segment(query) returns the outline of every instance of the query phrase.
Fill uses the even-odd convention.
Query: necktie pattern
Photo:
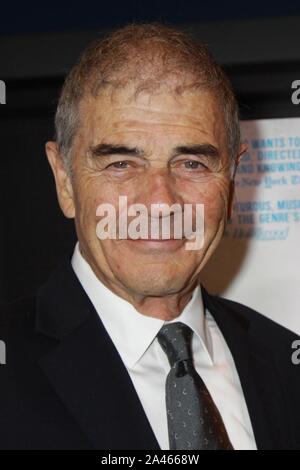
[[[193,364],[191,348],[191,341],[193,333],[190,327],[180,322],[175,322],[163,326],[157,336],[160,345],[168,357],[171,368],[166,380],[166,401],[170,450],[233,450],[220,414],[212,399],[212,398],[203,381],[197,372]]]

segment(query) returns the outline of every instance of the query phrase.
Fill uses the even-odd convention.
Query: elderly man
[[[218,245],[231,212],[235,171],[245,147],[240,142],[237,104],[228,79],[203,45],[194,41],[181,31],[158,23],[127,25],[90,45],[67,77],[59,101],[56,116],[56,141],[46,143],[46,153],[54,175],[59,204],[66,217],[75,219],[78,241],[74,249],[32,299],[22,299],[11,304],[3,315],[1,336],[7,347],[7,363],[1,367],[0,448],[19,449],[104,449],[185,450],[300,449],[299,405],[297,399],[300,389],[297,369],[291,362],[293,334],[243,305],[209,295],[198,280],[200,272]],[[99,229],[107,207],[115,207],[117,229],[121,229],[119,197],[130,207],[138,205],[146,216],[143,220],[143,235],[114,236],[114,231]],[[149,214],[153,205],[171,208],[168,217],[172,229],[169,237],[150,233],[151,222],[165,218]],[[178,225],[191,206],[191,231],[175,237]],[[127,210],[128,222],[132,222],[134,213]],[[200,243],[191,248],[193,237]],[[204,216],[204,226],[197,216]],[[200,204],[204,212],[195,210]]]

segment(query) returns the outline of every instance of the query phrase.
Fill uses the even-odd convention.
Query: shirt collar
[[[168,321],[144,315],[135,309],[130,303],[113,292],[102,283],[82,255],[79,248],[79,243],[77,240],[74,250],[71,263],[76,275],[98,313],[103,324],[115,345],[123,361],[128,368],[132,368],[140,359],[156,337],[158,332],[164,324],[180,321],[188,325],[200,339],[202,346],[206,352],[211,363],[212,363],[212,345],[210,335],[206,328],[204,308],[201,289],[201,285],[197,285],[193,292],[192,297],[178,317],[172,320]]]

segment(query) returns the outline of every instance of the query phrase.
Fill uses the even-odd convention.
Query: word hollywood
[[[204,243],[204,204],[195,204],[195,209],[193,214],[193,204],[184,204],[183,211],[180,204],[151,204],[150,215],[147,207],[143,204],[137,203],[127,206],[127,196],[119,196],[118,217],[114,205],[107,203],[103,203],[98,206],[96,212],[96,217],[103,217],[97,222],[96,233],[98,238],[102,240],[109,239],[125,239],[129,238],[135,240],[140,238],[153,240],[164,239],[180,239],[195,240],[185,243],[185,249],[190,250],[194,250],[201,249]],[[149,237],[149,219],[151,227],[151,234]],[[133,218],[128,225],[128,217]],[[171,225],[173,229],[171,236]],[[117,225],[118,227],[118,237],[117,234]]]

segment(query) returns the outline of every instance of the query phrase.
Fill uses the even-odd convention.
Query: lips
[[[178,239],[174,238],[162,239],[156,239],[150,238],[148,239],[141,238],[137,239],[129,239],[133,241],[155,242],[160,242],[177,241],[182,240],[182,238]]]

